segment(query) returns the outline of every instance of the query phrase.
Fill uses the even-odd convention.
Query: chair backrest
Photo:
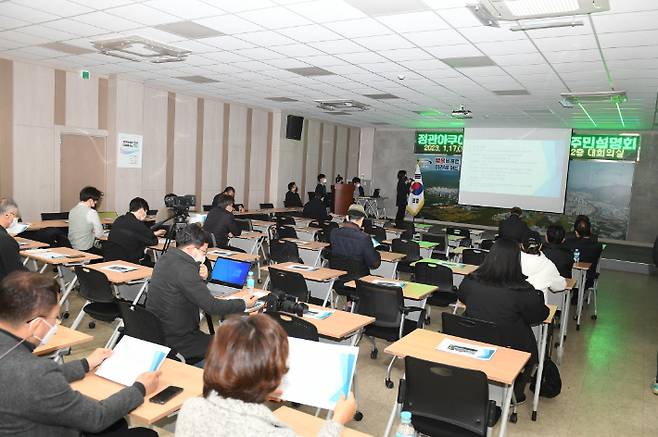
[[[331,243],[331,234],[334,230],[339,228],[338,224],[332,221],[322,222],[320,223],[322,230],[316,234],[317,240],[322,242]]]
[[[75,266],[75,273],[79,283],[80,294],[83,298],[92,302],[107,303],[114,302],[115,298],[112,287],[106,275],[96,270],[89,269],[83,266]]]
[[[480,242],[480,248],[484,250],[490,250],[493,245],[495,241],[496,240],[490,239],[485,239]]]
[[[395,224],[395,228],[407,230],[413,234],[415,231],[415,226],[413,222],[405,221]]]
[[[155,314],[143,307],[139,306],[133,306],[127,302],[119,302],[119,308],[124,327],[123,334],[146,341],[162,345],[166,345],[166,341],[160,320]]]
[[[433,251],[441,252],[445,254],[447,245],[447,239],[446,234],[438,234],[426,233],[422,235],[422,241],[426,241],[438,244],[433,248]]]
[[[292,216],[286,215],[278,215],[276,219],[277,223],[278,226],[289,225],[293,226],[297,225],[295,220]]]
[[[372,195],[373,198],[378,198],[380,195],[380,188],[375,188]]]
[[[424,262],[420,262],[414,265],[415,270],[414,281],[420,283],[438,286],[441,292],[452,292],[453,284],[453,274],[451,268],[438,264]]]
[[[45,212],[43,212],[39,215],[41,216],[41,220],[68,220],[69,216],[69,212],[53,212],[49,213]]]
[[[274,208],[274,207],[273,203],[259,203],[259,208],[262,209],[270,209]]]
[[[413,240],[414,236],[414,233],[411,231],[407,229],[400,234],[399,238],[403,240]]]
[[[481,265],[489,252],[486,250],[480,249],[468,248],[463,250],[462,255],[462,259],[463,263],[468,264],[477,265]]]
[[[448,235],[452,235],[459,236],[466,238],[470,238],[470,231],[467,229],[451,227],[447,227],[449,228],[446,228],[446,232]]]
[[[292,238],[297,239],[297,234],[295,228],[291,226],[285,225],[283,226],[277,225],[276,230],[279,239],[288,238]]]
[[[501,337],[499,328],[495,323],[453,314],[446,312],[442,312],[442,329],[445,334],[468,339],[496,345],[501,345]]]
[[[377,242],[381,243],[387,239],[386,232],[386,230],[382,227],[376,226],[372,226],[369,232],[368,232]]]
[[[427,233],[432,234],[444,234],[446,233],[446,229],[444,226],[440,225],[433,225],[428,229]]]
[[[416,260],[420,259],[420,248],[419,244],[413,241],[398,238],[392,240],[392,244],[391,251],[397,253],[402,253],[406,255],[402,262],[412,262]]]
[[[294,296],[303,302],[307,302],[309,298],[309,291],[303,276],[300,273],[287,271],[270,267],[268,268],[269,274],[271,291],[277,291]]]
[[[240,230],[244,232],[253,231],[253,228],[252,223],[250,219],[235,219],[236,223],[240,229]]]
[[[212,209],[212,205],[203,205],[203,210],[204,212],[208,212]]]
[[[315,193],[314,191],[311,191],[307,192],[307,193],[309,201],[315,198]]]
[[[405,372],[403,409],[412,413],[412,423],[417,431],[429,435],[444,435],[440,430],[445,430],[447,435],[464,435],[468,434],[454,431],[455,426],[476,435],[485,436],[487,432],[489,409],[489,391],[487,375],[483,372],[427,361],[408,356],[405,359]]]
[[[399,327],[402,321],[403,295],[402,287],[387,287],[360,280],[356,280],[356,293],[358,300],[355,310],[358,314],[367,315],[376,319],[372,325],[386,328]]]
[[[290,337],[319,342],[319,335],[316,326],[304,319],[293,315],[267,311],[266,314],[278,322],[286,332],[289,337]]]
[[[283,240],[270,240],[270,260],[276,263],[291,262],[299,262],[299,252],[298,248],[296,244],[292,242]]]
[[[348,272],[340,277],[340,281],[346,282],[347,281],[356,279],[360,277],[369,275],[370,271],[364,263],[359,260],[349,256],[339,255],[332,253],[329,262],[329,268],[344,271]]]
[[[147,216],[153,216],[153,217],[157,216],[159,210],[156,209],[152,209],[147,211]]]

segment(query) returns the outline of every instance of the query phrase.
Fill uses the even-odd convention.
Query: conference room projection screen
[[[459,204],[508,208],[518,206],[524,209],[557,213],[563,213],[568,170],[571,129],[519,128],[465,128],[459,192]]]

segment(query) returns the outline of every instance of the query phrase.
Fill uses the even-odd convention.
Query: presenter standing
[[[401,227],[404,221],[405,212],[408,200],[409,188],[409,182],[407,178],[407,174],[406,170],[399,170],[397,176],[398,181],[397,184],[397,189],[396,200],[397,212],[395,220],[396,227]]]

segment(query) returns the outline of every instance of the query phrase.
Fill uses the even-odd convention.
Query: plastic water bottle
[[[400,423],[396,431],[395,437],[416,437],[416,433],[414,428],[411,423],[411,419],[412,415],[411,412],[406,411],[402,411],[400,415]]]
[[[255,285],[254,275],[252,271],[251,270],[248,274],[247,282],[246,282],[249,293],[253,293],[253,292]]]
[[[575,263],[578,263],[580,259],[580,253],[579,249],[575,249],[574,252],[573,258]]]

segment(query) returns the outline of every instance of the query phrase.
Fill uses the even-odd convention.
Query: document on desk
[[[215,254],[219,256],[231,256],[237,253],[229,250],[225,250],[215,249],[208,252],[210,254]]]
[[[372,280],[373,284],[378,285],[385,287],[397,287],[404,288],[406,284],[402,281],[398,281],[378,280]]]
[[[297,264],[293,264],[288,267],[289,270],[298,271],[304,271],[309,272],[318,270],[318,267],[308,266],[310,265]]]
[[[103,362],[96,371],[97,375],[117,383],[127,386],[132,385],[141,373],[158,370],[168,354],[170,350],[170,348],[128,336],[124,336],[114,349],[112,355]]]
[[[444,352],[451,353],[476,359],[487,361],[491,359],[497,350],[497,347],[487,347],[468,343],[460,342],[446,337],[437,347],[437,350]]]
[[[22,223],[18,222],[20,223],[16,223],[8,228],[7,227],[7,231],[10,235],[14,236],[19,234],[23,232],[28,229],[29,225],[29,223]]]
[[[68,255],[52,252],[47,249],[32,249],[30,250],[26,250],[25,253],[36,255],[41,258],[46,259],[53,259],[66,258],[67,256]]]
[[[124,266],[119,264],[113,264],[115,265],[111,265],[103,267],[102,269],[118,273],[125,273],[137,270],[137,267]]]
[[[331,344],[316,342],[289,337],[288,373],[284,377],[280,387],[282,391],[281,399],[302,404],[325,409],[333,409],[341,395],[347,396],[351,388],[358,355],[358,347]]]

